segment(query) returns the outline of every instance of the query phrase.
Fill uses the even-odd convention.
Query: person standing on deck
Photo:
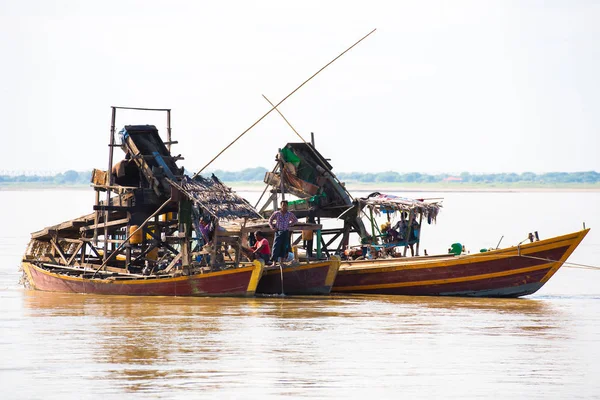
[[[288,211],[288,203],[286,200],[282,200],[280,204],[280,210],[273,213],[269,219],[269,225],[275,232],[272,251],[272,256],[271,258],[273,262],[281,261],[287,257],[289,243],[290,239],[289,228],[298,222],[297,217],[292,212]]]

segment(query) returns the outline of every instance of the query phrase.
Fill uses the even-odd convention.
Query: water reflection
[[[30,334],[41,336],[49,332],[60,336],[69,352],[61,360],[85,360],[78,368],[87,379],[98,379],[118,392],[141,392],[161,395],[200,390],[214,394],[243,389],[248,396],[270,394],[281,396],[294,396],[318,393],[320,397],[338,397],[343,393],[351,395],[360,388],[355,378],[359,376],[389,388],[397,385],[399,374],[416,379],[456,368],[471,370],[488,383],[499,369],[504,369],[497,359],[503,357],[518,370],[539,361],[544,354],[564,350],[563,345],[572,340],[568,319],[558,305],[540,300],[524,299],[520,300],[381,296],[279,297],[239,299],[219,298],[128,297],[63,294],[27,291],[23,297],[26,315],[45,321],[46,328]],[[561,365],[546,359],[554,367],[553,375],[562,374],[567,361],[561,360]],[[528,376],[538,376],[529,370]]]

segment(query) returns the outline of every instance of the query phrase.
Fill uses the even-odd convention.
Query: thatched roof
[[[442,207],[441,202],[427,202],[423,200],[411,199],[393,195],[384,194],[377,192],[375,192],[364,198],[357,199],[361,207],[373,207],[380,211],[386,210],[403,212],[404,211],[415,211],[421,214],[425,217],[430,217],[435,220],[441,207]]]
[[[211,178],[205,178],[198,176],[192,179],[186,175],[178,185],[182,193],[201,208],[219,219],[226,219],[230,220],[242,218],[258,219],[262,218],[253,206],[222,183],[216,176],[212,175]]]

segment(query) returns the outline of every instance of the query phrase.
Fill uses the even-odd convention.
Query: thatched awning
[[[222,183],[216,176],[212,175],[211,178],[205,178],[198,176],[192,179],[186,175],[179,184],[174,184],[187,197],[201,208],[217,218],[231,220],[243,218],[258,219],[262,218],[253,206]]]
[[[441,202],[434,201],[428,202],[422,200],[406,198],[398,196],[379,193],[380,192],[375,192],[364,198],[357,199],[357,200],[361,207],[372,207],[380,211],[417,212],[427,218],[435,220],[442,206]]]

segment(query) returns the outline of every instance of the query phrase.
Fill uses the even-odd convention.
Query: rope
[[[281,262],[279,262],[279,266],[281,279],[281,294],[284,295],[285,295],[284,290],[284,282],[282,266]]]
[[[377,29],[374,29],[370,32],[364,36],[328,63],[320,69],[291,92],[278,103],[243,132],[232,142],[222,150],[201,169],[193,175],[192,179],[198,175],[207,167],[213,162],[223,153],[245,134],[255,126],[274,110],[303,86],[311,80],[318,74],[354,47],[373,33]]]
[[[544,261],[553,262],[557,262],[563,264],[563,266],[573,268],[587,269],[596,270],[600,270],[600,266],[595,266],[583,264],[574,263],[565,261],[563,262],[546,258],[535,257],[533,256],[519,255],[522,257],[534,259]]]

